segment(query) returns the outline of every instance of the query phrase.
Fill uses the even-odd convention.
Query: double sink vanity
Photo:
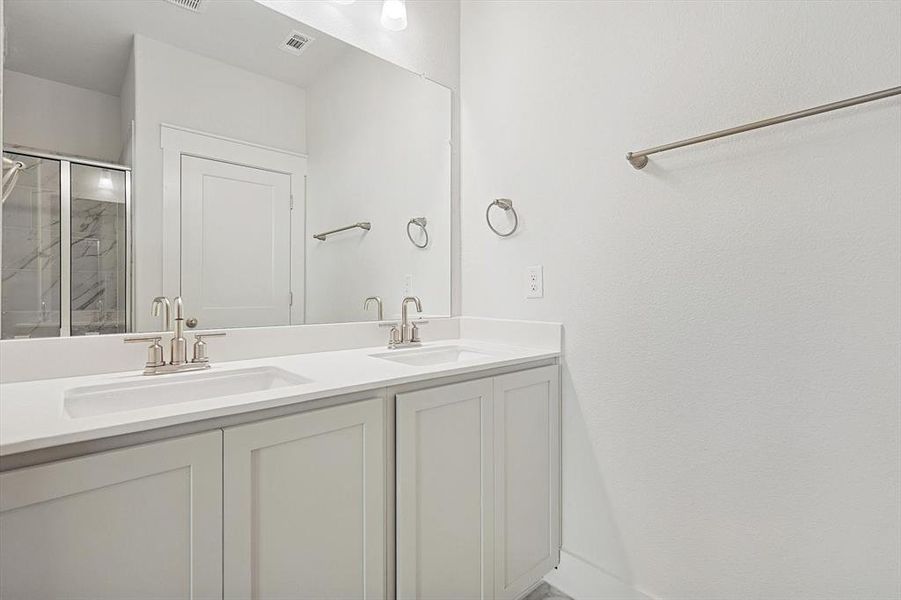
[[[8,382],[0,385],[0,587],[1,597],[188,598],[519,598],[558,563],[560,541],[559,326],[460,318],[436,320],[436,340],[411,348],[360,347],[233,359],[267,331],[246,330],[217,341],[220,352],[233,360],[215,362],[209,370],[152,376],[130,371]],[[384,334],[373,322],[323,327],[359,328],[361,340]],[[106,336],[81,342],[122,349],[122,342]],[[2,358],[25,346],[6,342]]]
[[[560,540],[560,325],[461,317],[459,233],[451,225],[462,221],[451,191],[459,188],[456,82],[440,83],[368,52],[303,19],[324,10],[324,23],[355,22],[373,7],[343,3],[160,1],[1,0],[3,23],[3,197],[0,224],[0,600],[91,599],[512,599],[524,596],[558,563]],[[492,209],[481,233],[506,237],[518,221],[510,200],[483,199]]]

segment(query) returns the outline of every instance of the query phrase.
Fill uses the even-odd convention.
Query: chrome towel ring
[[[501,237],[507,237],[515,233],[518,227],[518,216],[513,206],[513,201],[509,199],[499,198],[488,205],[485,215],[488,226],[495,234]],[[513,227],[509,232],[503,233],[493,226],[490,219],[490,211],[493,206],[496,206],[502,209],[506,212],[512,212],[514,220]]]
[[[429,235],[426,228],[427,220],[425,217],[414,217],[409,220],[406,227],[407,235],[412,244],[418,248],[423,249],[427,247],[429,243]],[[411,225],[415,225],[419,227],[425,238],[424,242],[421,244],[416,241],[411,233],[410,228]]]

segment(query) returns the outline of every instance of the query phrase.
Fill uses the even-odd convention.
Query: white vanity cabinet
[[[473,381],[396,395],[396,582],[397,598],[405,600],[481,599],[492,597],[493,558],[491,554],[493,485],[492,379]]]
[[[297,404],[236,420],[197,424],[212,431],[0,472],[0,600],[50,598],[244,600],[291,599],[381,600],[388,597],[414,600],[519,599],[559,562],[559,514],[560,414],[557,365],[550,365],[413,391],[385,388],[322,400],[316,407]]]
[[[520,597],[558,563],[560,542],[560,414],[558,369],[556,365],[402,394],[396,396],[396,546],[397,596],[401,599],[512,599]]]
[[[517,599],[558,564],[561,541],[560,512],[561,485],[559,369],[556,365],[499,376],[493,379],[494,517],[494,599]]]
[[[120,600],[131,598],[178,599],[190,598],[201,599],[221,597],[222,551],[222,478],[221,430],[138,446],[7,472],[0,474],[0,599],[79,598]]]
[[[306,599],[381,599],[386,594],[386,506],[385,502],[386,460],[384,401],[381,397],[225,429],[224,434],[224,595],[227,600],[279,598]]]

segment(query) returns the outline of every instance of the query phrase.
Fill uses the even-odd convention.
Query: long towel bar
[[[745,132],[827,112],[894,96],[901,95],[901,86],[895,87],[839,101],[754,122],[659,146],[635,152],[626,153],[626,158],[635,169],[643,169],[647,164],[649,155]]]

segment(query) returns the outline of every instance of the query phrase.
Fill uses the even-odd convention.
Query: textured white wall
[[[375,295],[383,298],[386,318],[399,314],[406,274],[413,275],[412,293],[422,298],[424,312],[433,315],[450,314],[450,273],[451,91],[361,51],[351,51],[307,89],[307,146],[309,150],[306,205],[306,323],[375,320],[375,308],[363,311],[364,298]],[[431,241],[426,249],[416,249],[407,238],[406,225],[410,218],[425,216]],[[339,234],[323,242],[311,238],[312,234],[360,221],[370,221],[373,229]]]
[[[897,98],[660,155],[641,173],[626,164],[625,152],[901,84],[901,2],[642,3],[464,1],[462,10],[463,308],[466,315],[558,320],[565,323],[564,424],[564,549],[594,566],[595,597],[611,575],[659,598],[725,599],[754,598],[898,598],[901,593],[899,346],[901,339],[901,105]],[[520,234],[503,241],[489,232],[483,222],[486,203],[500,195],[514,199],[522,221]],[[524,268],[544,264],[545,298],[524,300]]]
[[[154,330],[159,321],[150,317],[150,303],[153,297],[162,294],[162,151],[160,145],[160,123],[166,123],[285,150],[302,153],[306,151],[305,100],[304,90],[141,36],[135,36],[134,55],[136,141],[134,222],[136,267],[135,272],[135,312],[138,331]]]
[[[120,135],[120,99],[115,96],[56,82],[5,69],[3,73],[5,88],[3,110],[6,125],[4,143],[21,145],[62,154],[86,157],[112,162],[118,161],[122,147]]]

